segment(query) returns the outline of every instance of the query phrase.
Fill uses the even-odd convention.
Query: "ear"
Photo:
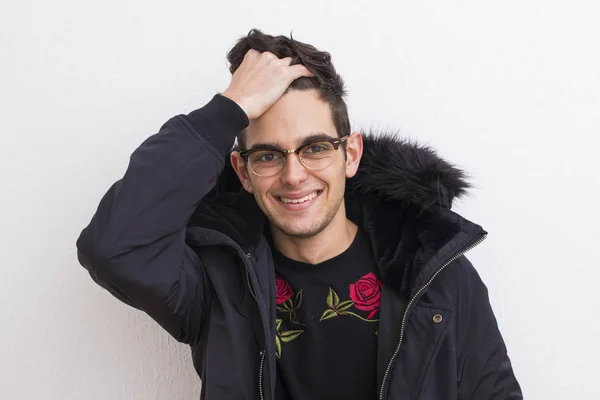
[[[355,132],[350,135],[346,141],[346,178],[352,178],[356,174],[362,156],[363,150],[363,140],[361,135],[359,132]]]
[[[252,183],[250,180],[248,170],[246,164],[243,159],[237,151],[233,151],[230,155],[230,160],[231,164],[237,175],[242,185],[247,192],[253,193]]]

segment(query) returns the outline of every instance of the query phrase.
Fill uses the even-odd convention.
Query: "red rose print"
[[[292,289],[289,283],[279,275],[276,275],[276,304],[279,305],[283,303],[292,297],[293,293]]]
[[[350,291],[349,295],[356,308],[363,311],[369,311],[371,312],[367,318],[368,320],[372,318],[380,307],[382,283],[381,282],[374,273],[370,272],[362,277],[355,283],[350,285]]]

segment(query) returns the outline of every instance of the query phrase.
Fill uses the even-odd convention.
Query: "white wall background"
[[[0,399],[196,399],[200,389],[187,348],[171,339],[149,318],[125,306],[95,285],[76,261],[75,240],[111,183],[123,175],[131,151],[171,116],[198,108],[229,83],[224,55],[237,38],[255,26],[275,35],[293,32],[296,38],[331,52],[337,68],[347,81],[352,119],[357,127],[389,127],[436,147],[441,155],[470,171],[477,189],[454,209],[489,230],[489,238],[469,255],[486,283],[517,374],[527,399],[598,399],[600,316],[598,230],[600,123],[600,28],[597,2],[510,0],[500,2],[464,1],[251,1],[147,1],[3,0],[0,7]]]

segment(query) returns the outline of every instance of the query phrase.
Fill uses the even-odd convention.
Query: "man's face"
[[[237,152],[232,154],[232,163],[245,189],[254,195],[258,205],[269,219],[273,227],[290,236],[309,237],[321,232],[335,218],[345,218],[345,207],[340,207],[343,203],[346,178],[355,175],[362,152],[362,139],[359,134],[353,134],[347,140],[348,158],[344,157],[345,148],[341,146],[335,151],[335,158],[332,165],[322,170],[310,170],[304,167],[296,154],[289,154],[281,171],[273,176],[257,176],[246,166]],[[282,149],[294,149],[300,146],[303,140],[311,136],[324,134],[332,138],[338,137],[332,118],[329,105],[319,99],[317,90],[299,91],[292,90],[283,96],[259,118],[251,122],[247,130],[246,143],[248,150],[260,144],[276,145]]]

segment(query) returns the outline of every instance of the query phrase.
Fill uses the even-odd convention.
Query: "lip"
[[[323,191],[321,190],[313,190],[302,193],[294,194],[287,194],[280,196],[275,196],[277,202],[280,206],[286,210],[291,211],[303,211],[311,207],[319,198]],[[313,199],[300,203],[285,203],[280,200],[281,197],[284,197],[290,199],[298,199],[306,196],[314,192],[317,192],[317,194]]]

